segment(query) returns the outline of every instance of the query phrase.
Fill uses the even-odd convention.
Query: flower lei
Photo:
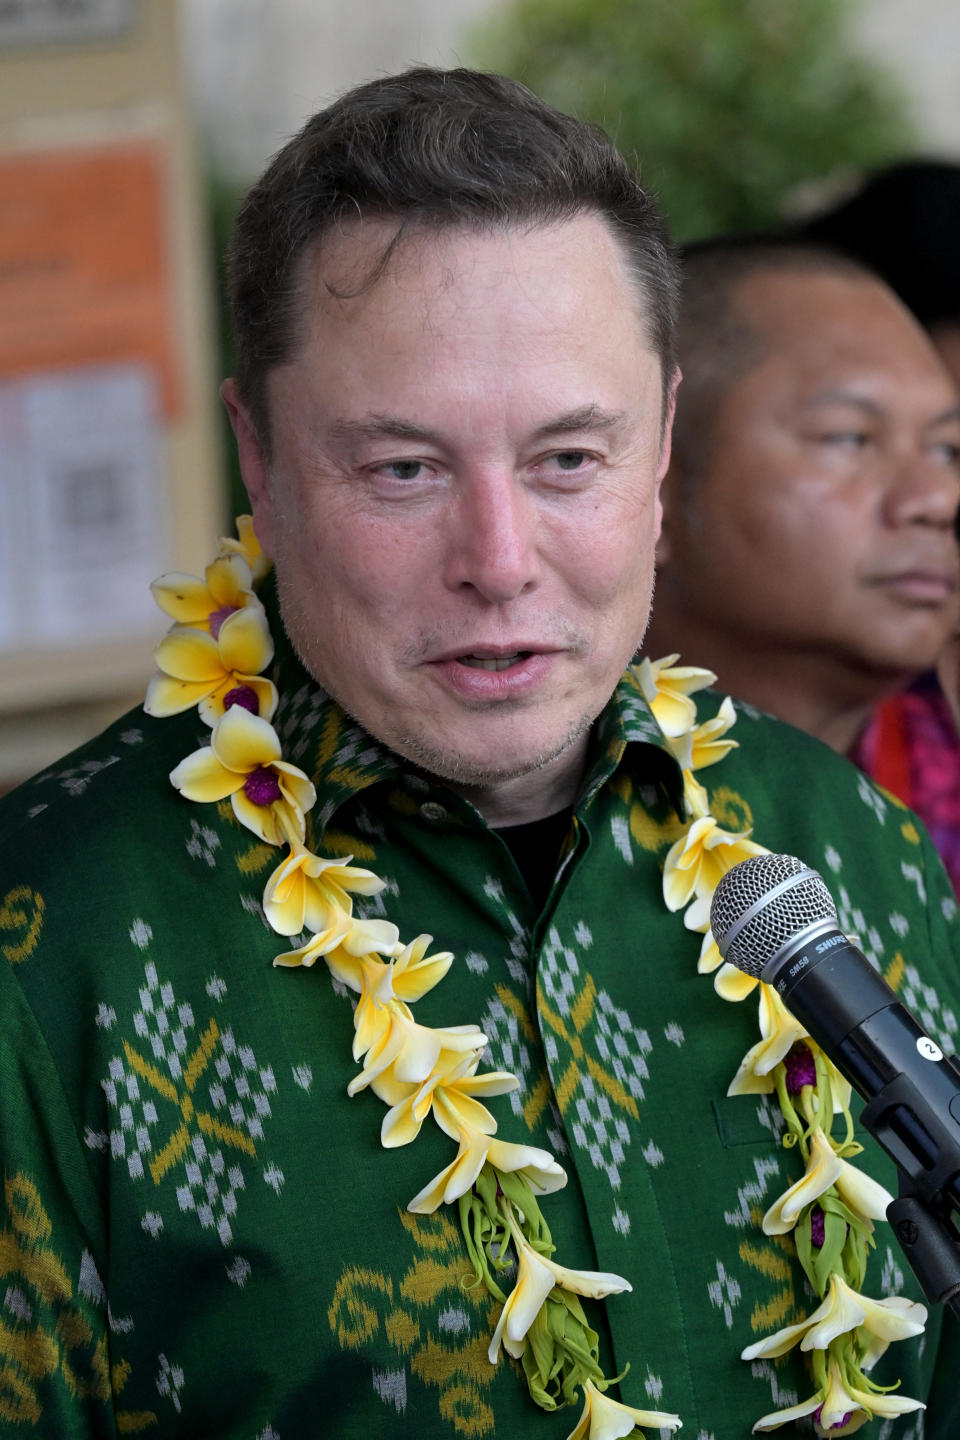
[[[539,1199],[566,1184],[566,1173],[547,1150],[500,1139],[485,1099],[519,1088],[509,1071],[477,1072],[487,1039],[475,1024],[436,1029],[418,1025],[409,1007],[443,979],[454,958],[449,952],[428,954],[431,935],[402,944],[396,925],[354,916],[352,895],[376,895],[385,883],[370,871],[313,854],[305,845],[305,816],[317,797],[308,775],[282,759],[280,740],[270,722],[278,702],[276,687],[262,674],[273,658],[273,641],[255,586],[269,570],[248,516],[241,516],[203,578],[167,573],[151,586],[157,605],[175,621],[154,652],[158,668],[148,687],[144,710],[160,718],[197,706],[211,739],[172,771],[171,782],[187,799],[215,803],[229,796],[237,819],[270,845],[289,848],[268,881],[262,902],[267,921],[280,936],[312,936],[304,945],[275,957],[274,965],[311,967],[322,957],[331,973],[355,993],[353,1056],[362,1067],[347,1087],[351,1096],[369,1087],[387,1106],[380,1141],[387,1150],[413,1142],[429,1115],[457,1145],[456,1157],[409,1201],[407,1209],[423,1215],[456,1203],[475,1285],[481,1285],[503,1305],[488,1351],[495,1364],[501,1348],[521,1362],[531,1397],[548,1411],[584,1395],[584,1410],[568,1440],[611,1440],[641,1427],[678,1429],[679,1416],[629,1407],[603,1394],[623,1376],[605,1377],[580,1296],[604,1297],[632,1288],[620,1275],[571,1269],[559,1264]],[[815,1391],[802,1403],[760,1417],[753,1430],[767,1431],[812,1413],[819,1434],[845,1437],[873,1418],[922,1409],[922,1404],[872,1383],[868,1372],[891,1341],[922,1333],[926,1310],[903,1297],[872,1300],[861,1294],[875,1220],[883,1217],[891,1196],[849,1162],[863,1148],[853,1140],[849,1086],[768,986],[724,964],[709,929],[709,904],[722,873],[764,847],[719,827],[695,773],[721,760],[737,742],[725,737],[736,718],[731,700],[724,700],[715,718],[698,725],[693,694],[716,680],[709,671],[678,666],[673,655],[637,666],[638,684],[683,775],[687,828],[667,854],[663,878],[664,903],[703,937],[698,970],[713,975],[718,996],[737,1002],[758,987],[760,1039],[743,1059],[728,1094],[776,1093],[785,1123],[784,1145],[800,1150],[806,1172],[764,1214],[761,1227],[769,1235],[793,1234],[799,1261],[820,1303],[807,1318],[745,1348],[743,1360],[778,1357],[797,1344],[810,1356]]]

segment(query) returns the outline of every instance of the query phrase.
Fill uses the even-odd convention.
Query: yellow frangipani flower
[[[385,1023],[366,1052],[364,1069],[353,1078],[347,1088],[347,1094],[354,1096],[391,1068],[394,1080],[420,1085],[427,1081],[437,1065],[443,1052],[459,1055],[479,1056],[488,1043],[487,1036],[474,1024],[442,1028],[423,1026],[414,1021],[406,1005],[391,1000],[378,1006]],[[383,983],[389,986],[389,971]]]
[[[567,1184],[567,1174],[550,1153],[537,1147],[497,1140],[494,1136],[464,1126],[460,1128],[458,1153],[453,1161],[428,1183],[407,1205],[408,1212],[425,1214],[433,1213],[443,1203],[451,1203],[469,1191],[487,1160],[493,1168],[505,1173],[518,1173],[536,1194],[552,1193]]]
[[[223,554],[205,568],[204,579],[181,572],[167,572],[152,583],[150,588],[158,606],[178,624],[201,628],[215,635],[229,616],[246,607],[259,607],[260,603],[253,591],[253,578],[250,566],[242,554]]]
[[[581,1271],[562,1266],[535,1250],[517,1225],[510,1209],[506,1216],[517,1252],[518,1270],[515,1286],[505,1302],[488,1349],[491,1365],[498,1362],[501,1344],[513,1358],[520,1359],[523,1354],[526,1335],[550,1292],[557,1286],[576,1294],[598,1299],[633,1289],[623,1277],[609,1272]]]
[[[696,718],[696,707],[690,695],[713,684],[717,677],[711,671],[694,667],[682,667],[675,664],[679,657],[678,652],[654,662],[644,658],[636,668],[640,689],[664,735],[671,737],[683,736],[694,725]]]
[[[775,988],[759,981],[759,1026],[762,1038],[750,1050],[742,1061],[736,1075],[728,1087],[727,1095],[770,1093],[775,1087],[773,1072],[795,1043],[807,1035],[804,1027],[784,1006]]]
[[[170,774],[171,783],[188,799],[211,803],[229,797],[238,820],[269,844],[302,843],[304,836],[304,813],[316,802],[315,786],[302,771],[282,760],[280,741],[271,724],[236,705],[225,712],[212,729],[210,744],[184,759]]]
[[[271,927],[281,935],[298,935],[305,929],[318,933],[327,931],[333,910],[352,912],[351,892],[374,896],[384,888],[384,882],[370,870],[351,866],[349,856],[341,860],[323,859],[298,844],[268,879],[263,898],[264,911]]]
[[[836,1153],[823,1129],[817,1126],[813,1131],[805,1175],[786,1190],[763,1217],[762,1228],[766,1234],[785,1234],[793,1228],[801,1212],[834,1185],[844,1203],[863,1220],[883,1219],[893,1198],[885,1188],[844,1160]]]
[[[363,962],[357,957],[383,965],[377,958],[378,954],[393,955],[399,941],[399,929],[394,923],[376,919],[360,919],[352,915],[350,911],[331,906],[326,929],[314,934],[306,944],[294,950],[274,957],[273,966],[311,968],[319,958],[324,958],[332,971],[340,978],[357,976],[360,972],[357,968]],[[361,983],[351,987],[362,990]]]
[[[337,909],[331,911],[326,929],[313,934],[307,943],[293,950],[276,955],[272,962],[275,967],[293,968],[297,967],[312,968],[318,959],[327,958],[329,953],[335,951],[351,932],[354,925],[353,917],[349,912]]]
[[[269,721],[277,708],[277,691],[272,681],[260,675],[273,658],[273,643],[263,609],[256,603],[234,612],[213,633],[184,624],[174,625],[153,651],[158,670],[149,682],[143,708],[147,714],[161,719],[198,705],[201,719],[211,727],[231,705],[239,705]]]
[[[254,585],[258,584],[269,572],[272,567],[272,560],[263,553],[250,515],[244,514],[236,517],[235,521],[238,538],[220,537],[220,555],[237,555],[244,559],[250,568]]]
[[[719,762],[738,742],[719,738],[735,723],[735,715],[732,702],[728,696],[723,702],[715,718],[704,722],[676,737],[666,736],[667,748],[681,766],[686,814],[695,820],[709,815],[709,798],[706,789],[695,777],[694,772]]]
[[[829,1431],[832,1437],[844,1437],[854,1433],[875,1416],[890,1418],[926,1408],[922,1402],[897,1394],[863,1390],[845,1379],[836,1361],[831,1358],[828,1362],[826,1381],[815,1394],[800,1403],[763,1416],[752,1427],[754,1433],[771,1431],[807,1415],[814,1415],[820,1434]]]
[[[424,935],[405,947],[399,946],[399,933],[394,925],[379,920],[354,921],[342,942],[325,953],[326,962],[332,974],[361,995],[354,1013],[355,1035],[353,1049],[354,1058],[359,1060],[379,1041],[392,1023],[392,1016],[395,1012],[413,1020],[407,1003],[418,999],[442,979],[453,958],[449,951],[429,956],[425,953],[432,937]],[[396,1095],[380,1094],[390,1105],[407,1092],[402,1090]],[[379,1081],[385,1093],[388,1081],[384,1075]],[[389,962],[381,960],[378,953],[393,957]]]
[[[723,962],[714,975],[714,988],[719,997],[732,1002],[741,1001],[751,994],[760,982],[758,978],[749,975],[727,962]]]
[[[774,1358],[784,1354],[799,1342],[801,1350],[825,1350],[836,1337],[856,1330],[860,1331],[865,1345],[869,1337],[882,1342],[884,1350],[890,1342],[918,1335],[923,1332],[927,1311],[923,1305],[900,1296],[878,1300],[869,1299],[852,1289],[838,1273],[830,1275],[828,1292],[820,1306],[805,1320],[786,1327],[744,1349],[741,1358],[748,1361],[758,1358]]]
[[[379,1098],[392,1106],[382,1121],[381,1142],[386,1149],[410,1143],[418,1135],[424,1121],[432,1109],[439,1124],[455,1140],[461,1127],[468,1126],[481,1133],[494,1134],[497,1128],[496,1120],[476,1097],[480,1095],[495,1096],[516,1090],[520,1086],[517,1077],[507,1071],[494,1071],[475,1074],[480,1055],[468,1055],[465,1060],[459,1053],[442,1051],[432,1072],[420,1085],[397,1080],[394,1066],[371,1083]]]
[[[682,1427],[680,1417],[674,1414],[637,1409],[608,1398],[588,1378],[582,1385],[585,1403],[579,1422],[566,1440],[620,1440],[640,1427],[673,1431]]]
[[[711,973],[725,964],[709,925],[704,933],[697,965],[698,973],[703,974]]]
[[[684,772],[701,770],[721,761],[739,743],[735,740],[722,738],[736,722],[736,716],[732,699],[726,696],[715,717],[699,724],[678,736],[667,736],[666,746]]]
[[[722,875],[739,862],[753,855],[766,853],[765,848],[748,839],[749,832],[733,833],[723,830],[712,816],[706,816],[694,821],[684,835],[674,843],[667,855],[663,878],[664,899],[668,909],[674,911],[683,908],[693,897],[698,903],[698,913],[690,920],[688,928],[699,929],[709,926],[709,903]]]

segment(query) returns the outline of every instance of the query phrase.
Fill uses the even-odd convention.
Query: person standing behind
[[[792,238],[832,248],[866,265],[895,291],[929,335],[956,385],[960,388],[960,165],[946,158],[907,158],[868,176],[856,192],[791,229]],[[855,758],[871,775],[922,814],[955,880],[960,873],[960,689],[957,672],[960,655],[960,635],[954,635],[937,658],[937,666],[883,701],[861,737]]]
[[[958,553],[954,529],[960,492],[960,407],[949,377],[923,330],[888,287],[855,262],[827,251],[757,239],[727,238],[704,243],[689,250],[678,346],[683,377],[667,484],[649,652],[695,654],[718,673],[720,688],[807,731],[852,759],[879,703],[933,665],[958,622]],[[952,853],[954,885],[960,887],[960,867]]]

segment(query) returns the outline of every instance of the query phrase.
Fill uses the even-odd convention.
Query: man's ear
[[[670,502],[675,487],[672,458],[672,431],[675,414],[678,387],[682,378],[681,372],[677,367],[672,378],[665,415],[658,479],[658,497],[660,512],[660,521],[655,549],[655,563],[659,569],[669,561]]]
[[[671,465],[663,479],[660,492],[662,516],[660,530],[655,549],[655,563],[658,570],[669,564],[671,556],[671,519],[672,503],[677,483],[675,467]]]
[[[250,500],[256,534],[264,553],[272,556],[274,552],[274,532],[268,459],[249,411],[240,398],[236,380],[228,377],[220,386],[220,395],[226,407],[237,444],[241,474]]]

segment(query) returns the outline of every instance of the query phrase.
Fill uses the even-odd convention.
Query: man
[[[679,334],[680,356],[685,375],[658,558],[657,602],[649,645],[696,655],[717,673],[721,688],[808,731],[898,789],[895,776],[876,770],[858,746],[878,703],[934,664],[958,622],[958,554],[954,531],[960,487],[960,409],[952,383],[924,332],[886,286],[850,260],[816,250],[730,239],[694,246],[687,259],[687,283]]]
[[[959,1418],[944,1318],[897,1298],[843,1325],[809,1372],[795,1351],[783,1367],[740,1351],[811,1311],[797,1255],[805,1243],[813,1268],[864,1254],[884,1194],[863,1174],[844,1203],[834,1183],[853,1173],[842,1131],[794,1219],[784,1220],[784,1191],[819,1164],[822,1122],[783,1149],[773,1088],[786,1056],[756,1054],[756,999],[725,1006],[696,965],[716,873],[761,843],[825,867],[848,924],[950,1048],[958,1005],[955,917],[930,843],[807,738],[747,716],[708,791],[697,777],[726,751],[727,713],[693,730],[697,675],[655,666],[625,671],[646,625],[676,377],[670,338],[675,276],[661,221],[610,142],[497,76],[417,71],[362,87],[319,115],[279,155],[242,210],[231,257],[239,372],[225,387],[260,538],[277,563],[256,597],[257,545],[245,527],[201,580],[168,575],[154,591],[176,623],[160,647],[146,710],[7,799],[3,813],[2,1128],[6,1291],[0,1405],[6,1434],[238,1437],[624,1435],[637,1424],[726,1439],[810,1414],[841,1431],[868,1418],[927,1412],[927,1436],[946,1440]],[[918,1293],[880,1221],[867,1296]],[[796,1055],[785,1015],[761,1042]],[[896,1335],[873,1380],[904,1387],[890,1396],[860,1371]],[[894,1186],[891,1166],[872,1147],[863,1169]],[[454,961],[414,939],[428,927]]]

